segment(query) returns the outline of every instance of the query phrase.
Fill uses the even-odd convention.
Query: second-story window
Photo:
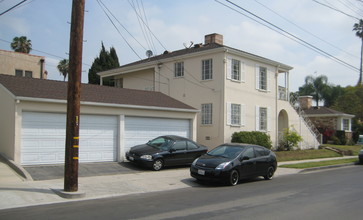
[[[239,60],[232,59],[231,64],[231,79],[235,80],[240,81],[241,77],[239,76],[241,75],[240,70],[240,65],[241,65]]]
[[[266,67],[259,67],[259,89],[262,90],[267,90],[267,71]]]
[[[175,75],[173,76],[178,77],[183,77],[184,75],[184,62],[176,62],[174,65],[174,73]]]
[[[213,79],[213,70],[212,59],[207,59],[209,60],[203,60],[202,63],[202,80],[208,80]]]

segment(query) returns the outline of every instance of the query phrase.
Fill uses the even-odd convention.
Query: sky
[[[102,42],[108,51],[111,46],[115,48],[121,65],[147,58],[146,51],[151,49],[154,55],[159,55],[166,50],[173,51],[182,49],[192,43],[203,43],[205,35],[215,33],[223,35],[225,45],[279,62],[294,67],[290,72],[290,91],[296,91],[302,86],[307,75],[317,76],[326,75],[330,84],[343,86],[356,85],[359,75],[361,41],[352,30],[354,25],[363,15],[363,0],[233,0],[229,1],[222,0],[86,0],[84,30],[82,82],[88,83],[88,71],[94,60],[99,54]],[[45,56],[46,68],[50,80],[64,80],[56,67],[61,59],[68,58],[72,0],[29,0],[0,16],[0,49],[11,50],[10,43],[14,37],[25,36],[31,40],[33,50],[29,53],[36,55]],[[20,2],[23,0],[0,0],[0,14]],[[268,25],[265,21],[273,25]]]

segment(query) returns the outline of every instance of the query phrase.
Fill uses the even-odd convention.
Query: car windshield
[[[227,145],[223,145],[216,148],[215,148],[207,153],[208,155],[215,156],[223,157],[232,159],[237,157],[244,149],[245,148],[230,146]]]
[[[158,149],[164,150],[168,150],[170,145],[171,145],[172,140],[162,137],[157,137],[159,138],[156,138],[148,142],[147,145],[151,146]]]

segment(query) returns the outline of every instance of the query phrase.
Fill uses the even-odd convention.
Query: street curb
[[[300,171],[299,173],[309,172],[312,171],[321,170],[335,168],[344,167],[349,166],[358,165],[360,164],[354,162],[352,163],[343,164],[333,165],[319,167],[307,168]]]
[[[0,161],[2,161],[6,164],[19,175],[27,181],[33,181],[33,179],[29,173],[22,167],[17,165],[13,160],[11,160],[7,157],[4,154],[0,153]]]

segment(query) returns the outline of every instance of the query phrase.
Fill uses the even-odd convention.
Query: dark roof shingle
[[[104,103],[111,104],[129,105],[153,107],[183,109],[192,110],[196,110],[196,109],[160,92],[156,92],[139,90],[119,88],[88,84],[81,84],[81,101],[86,102]],[[6,75],[0,74],[0,83],[13,94],[18,97],[24,97],[37,98],[61,100],[67,100],[67,82],[39,79],[20,77]]]

